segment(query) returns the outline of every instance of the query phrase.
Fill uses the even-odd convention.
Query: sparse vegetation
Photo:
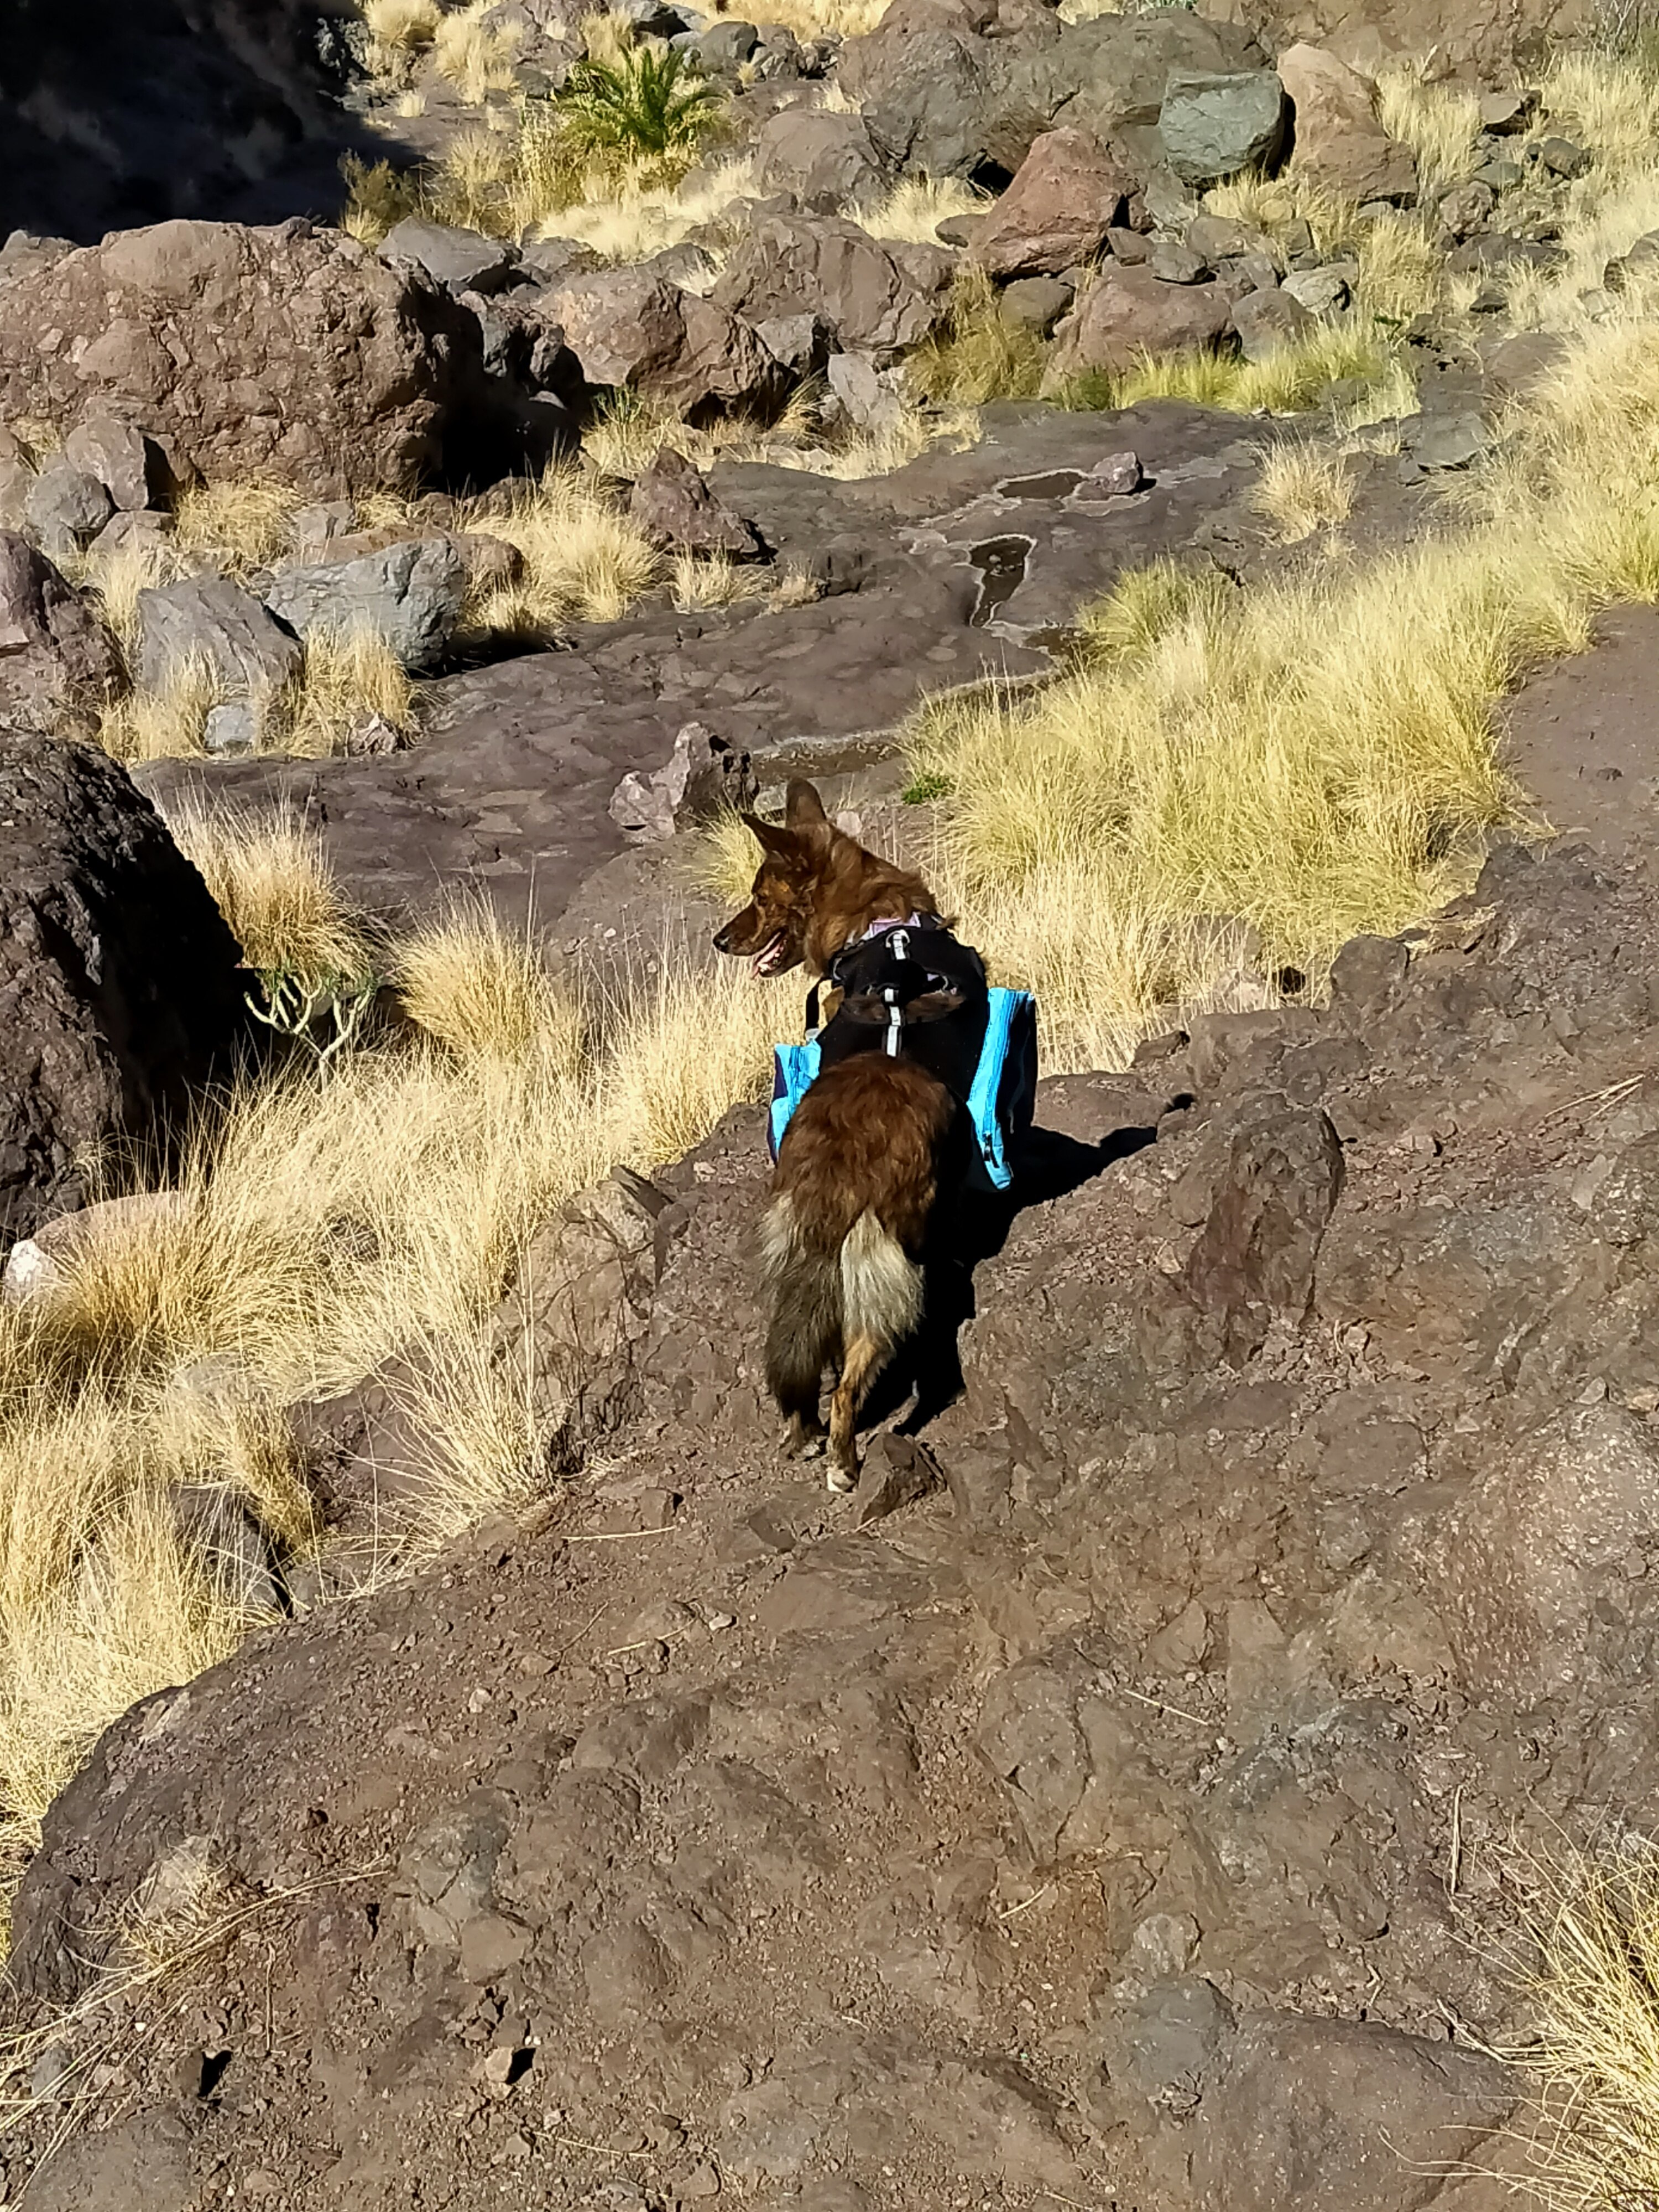
[[[498,19],[499,0],[470,0],[470,3],[441,17],[429,43],[433,65],[470,104],[482,105],[492,92],[512,92],[516,83],[514,67],[521,37],[518,26]]]
[[[609,63],[589,60],[577,64],[556,99],[570,140],[583,152],[612,156],[626,166],[659,162],[675,155],[691,156],[717,125],[723,100],[718,88],[703,77],[684,53],[645,41]]]
[[[953,281],[945,328],[913,356],[908,373],[915,387],[929,399],[944,404],[981,405],[994,399],[1034,397],[1041,387],[1049,352],[1039,334],[1017,323],[1003,311],[995,289],[983,272],[969,265]]]
[[[1302,541],[1319,530],[1345,521],[1352,511],[1355,488],[1352,470],[1340,453],[1309,443],[1285,441],[1263,454],[1260,477],[1253,495],[1252,505],[1274,525],[1279,543],[1289,545]]]

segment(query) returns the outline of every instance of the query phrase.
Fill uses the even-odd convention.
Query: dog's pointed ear
[[[804,834],[831,827],[816,787],[805,778],[791,779],[787,787],[785,820],[789,829]]]
[[[785,859],[793,857],[796,851],[795,839],[790,830],[766,822],[752,812],[740,813],[739,819],[756,838],[764,852]]]

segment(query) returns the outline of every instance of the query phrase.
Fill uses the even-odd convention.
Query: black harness
[[[844,949],[831,963],[825,982],[842,994],[830,1022],[818,1033],[820,988],[815,984],[806,1001],[807,1038],[818,1036],[821,1070],[861,1052],[878,1050],[913,1061],[933,1075],[965,1107],[984,1045],[989,1007],[988,982],[982,961],[974,949],[960,943],[937,918],[927,915],[901,924],[885,925]]]

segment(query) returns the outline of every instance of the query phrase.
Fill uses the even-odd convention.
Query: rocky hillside
[[[1492,2212],[1515,2200],[1627,2212],[1659,2185],[1659,2095],[1619,2068],[1654,2025],[1652,1583],[1659,1532],[1653,691],[1659,568],[1659,100],[1636,18],[1552,7],[1054,8],[1036,0],[788,0],[785,21],[530,0],[46,13],[30,1],[3,58],[0,352],[0,1867],[12,1908],[0,2039],[0,2201],[122,2212],[362,2206],[1117,2212]],[[805,774],[854,834],[921,866],[1002,979],[1037,990],[1048,1076],[1010,1199],[947,1208],[921,1333],[880,1385],[849,1501],[778,1457],[752,1261],[769,1042],[799,1030],[799,993],[720,970],[708,940],[755,859],[735,807],[771,811]]]
[[[1575,852],[1510,851],[1431,930],[1345,951],[1328,1008],[1210,1018],[1148,1045],[1128,1073],[1050,1081],[1020,1205],[963,1226],[972,1298],[942,1289],[923,1393],[960,1363],[962,1394],[920,1432],[879,1440],[851,1513],[778,1470],[759,1386],[746,1233],[763,1180],[756,1115],[740,1110],[687,1160],[611,1205],[635,1314],[605,1373],[613,1425],[584,1476],[530,1523],[493,1526],[428,1583],[374,1592],[263,1635],[204,1680],[147,1700],[112,1731],[53,1811],[17,1905],[12,1980],[25,2000],[102,1996],[35,2064],[40,2103],[12,2142],[20,2170],[71,2114],[78,2130],[29,2201],[176,2207],[245,2197],[296,2206],[430,2204],[894,2206],[1045,2203],[1478,2212],[1509,2203],[1523,2081],[1486,2054],[1513,2028],[1516,1853],[1635,1814],[1656,1786],[1648,1589],[1656,1522],[1654,885]],[[231,1932],[173,1997],[99,1981],[125,1908],[181,1909],[210,1870]],[[360,1401],[327,1418],[335,1449],[395,1473],[398,1446]],[[537,1312],[549,1357],[603,1274]]]

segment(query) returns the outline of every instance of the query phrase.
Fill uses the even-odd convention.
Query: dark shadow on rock
[[[918,1331],[881,1374],[866,1402],[860,1425],[867,1429],[890,1419],[911,1400],[915,1401],[896,1428],[902,1436],[918,1434],[960,1395],[964,1385],[959,1346],[961,1328],[975,1316],[975,1273],[980,1265],[1000,1254],[1015,1220],[1023,1211],[1060,1199],[1156,1139],[1156,1128],[1130,1125],[1113,1131],[1097,1143],[1090,1145],[1054,1131],[1034,1128],[1027,1133],[1016,1157],[1014,1182],[1006,1194],[982,1195],[969,1191],[948,1198],[936,1209],[934,1241],[926,1260],[925,1316]]]

